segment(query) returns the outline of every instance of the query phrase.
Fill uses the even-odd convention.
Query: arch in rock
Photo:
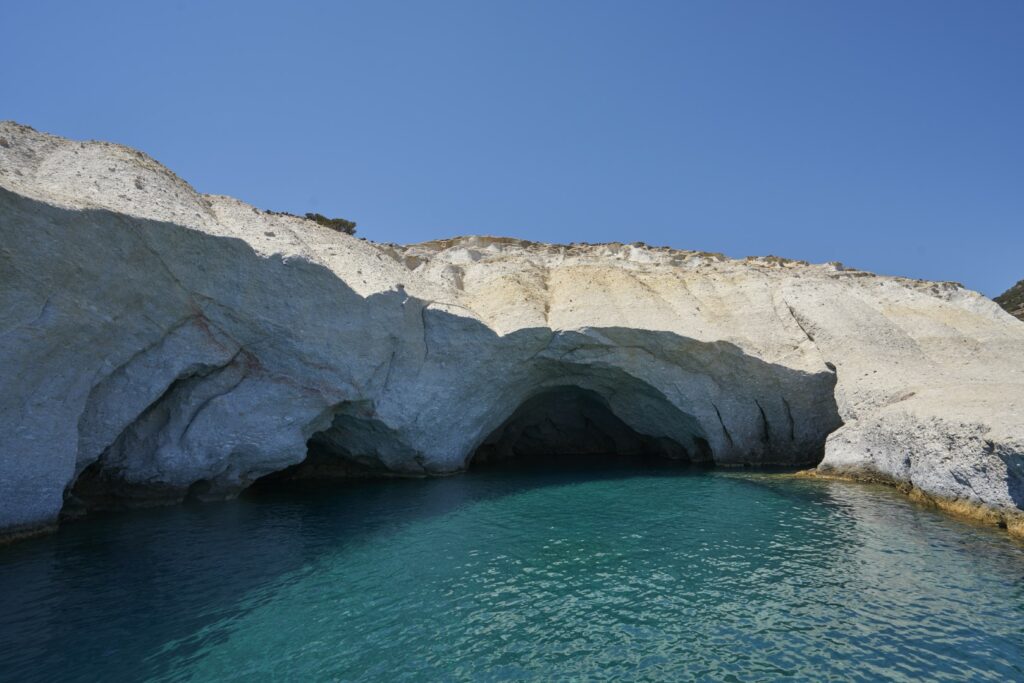
[[[562,358],[538,359],[519,381],[503,388],[493,400],[489,422],[485,422],[475,444],[466,455],[463,467],[496,460],[549,458],[555,454],[578,455],[617,455],[637,457],[659,457],[683,462],[708,463],[714,461],[713,440],[706,432],[703,421],[666,396],[662,390],[613,362],[609,355],[595,362],[576,362]]]
[[[712,452],[702,428],[693,417],[679,411],[661,395],[660,417],[668,420],[659,427],[654,420],[644,419],[638,424],[635,414],[631,424],[618,415],[607,397],[595,389],[582,387],[577,384],[563,384],[541,388],[519,404],[515,409],[472,453],[467,464],[489,463],[514,459],[534,461],[563,456],[624,456],[633,458],[656,457],[691,463],[707,463],[713,461]],[[639,400],[636,395],[618,398],[618,404]]]
[[[303,460],[286,468],[263,476],[256,483],[268,484],[277,481],[320,480],[388,476],[419,476],[425,473],[421,464],[422,456],[404,441],[398,431],[389,426],[376,415],[372,401],[345,401],[333,409],[326,427],[312,433],[306,443],[306,455]]]

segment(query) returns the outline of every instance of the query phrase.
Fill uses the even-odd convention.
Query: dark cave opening
[[[474,468],[502,466],[612,466],[626,464],[709,464],[712,459],[711,447],[702,435],[694,433],[685,441],[643,433],[628,424],[616,414],[603,396],[594,391],[576,386],[562,386],[547,389],[527,399],[495,430],[484,440],[471,457],[469,465]]]
[[[648,419],[643,432],[619,416],[602,393],[573,385],[547,387],[526,399],[478,445],[466,461],[466,469],[618,469],[624,467],[711,466],[713,453],[697,422],[674,408],[663,396],[632,394],[627,404]],[[257,479],[250,487],[251,494],[270,492],[280,488],[319,486],[360,479],[429,476],[425,469],[396,469],[392,463],[418,464],[422,459],[389,428],[374,417],[371,405],[356,403],[339,406],[329,427],[312,435],[307,443],[307,457],[300,463]]]
[[[270,491],[283,486],[311,486],[363,479],[424,476],[422,470],[399,471],[388,466],[389,462],[412,463],[418,465],[416,453],[403,443],[389,427],[374,417],[372,404],[366,402],[349,402],[337,407],[328,427],[311,435],[307,442],[307,455],[301,462],[259,478],[248,488],[251,493]]]

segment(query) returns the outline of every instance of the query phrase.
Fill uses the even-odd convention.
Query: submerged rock
[[[0,228],[0,382],[0,528],[11,534],[53,525],[67,499],[68,510],[228,497],[272,473],[418,476],[462,471],[472,460],[530,456],[548,449],[586,454],[604,450],[726,465],[818,466],[824,472],[886,476],[935,496],[1009,510],[1020,509],[1024,435],[1024,326],[991,301],[958,285],[879,276],[834,264],[814,265],[772,257],[732,260],[716,254],[621,244],[554,245],[476,235],[402,247],[361,240],[296,216],[265,212],[228,197],[203,195],[140,152],[109,143],[68,141],[8,122],[0,127]]]

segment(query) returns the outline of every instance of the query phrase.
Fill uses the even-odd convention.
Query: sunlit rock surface
[[[951,283],[924,282],[769,257],[735,261],[713,254],[617,244],[559,246],[488,237],[466,237],[409,246],[378,244],[345,235],[303,219],[265,212],[228,197],[202,195],[143,153],[110,143],[70,141],[0,122],[0,528],[11,534],[53,525],[61,510],[232,496],[261,477],[290,468],[315,473],[419,475],[458,472],[472,462],[558,451],[642,454],[701,463],[810,466],[841,474],[876,473],[942,497],[1019,509],[1024,448],[1024,326],[983,296]]]

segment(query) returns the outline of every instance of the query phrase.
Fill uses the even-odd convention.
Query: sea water
[[[340,486],[285,490],[230,502],[97,515],[65,526],[57,534],[0,548],[0,679],[7,681],[200,681],[777,680],[1019,680],[1024,678],[1024,548],[998,530],[966,524],[912,503],[888,489],[759,473],[622,468],[488,471],[435,480],[365,481]]]

